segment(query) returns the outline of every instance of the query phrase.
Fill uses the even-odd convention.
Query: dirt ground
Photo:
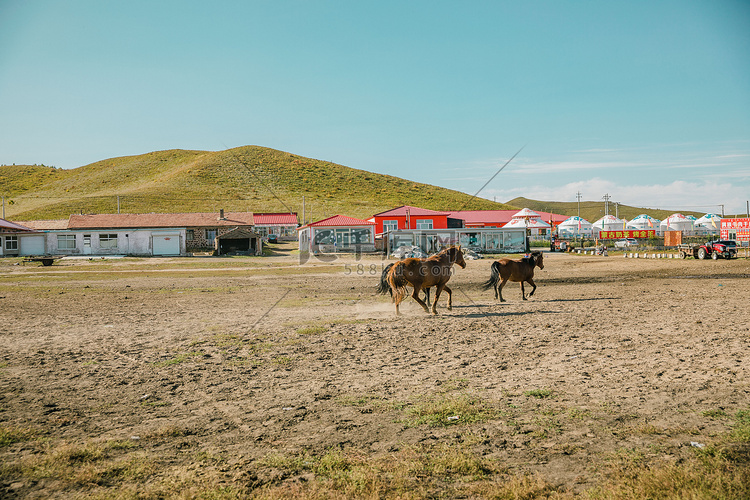
[[[226,480],[256,486],[301,479],[257,464],[270,454],[320,454],[331,449],[355,450],[365,456],[384,457],[409,447],[450,447],[465,441],[474,453],[501,466],[506,474],[536,474],[567,491],[584,491],[606,481],[603,464],[624,450],[677,463],[732,425],[729,419],[716,417],[747,409],[750,401],[750,260],[706,261],[546,254],[544,270],[536,269],[537,294],[523,302],[518,284],[508,284],[501,304],[479,285],[489,277],[490,260],[472,260],[452,276],[453,310],[448,312],[441,297],[438,316],[429,316],[409,297],[397,318],[389,297],[374,294],[384,260],[374,257],[342,257],[327,263],[314,259],[299,267],[297,256],[285,249],[270,257],[94,260],[63,260],[50,267],[0,264],[0,428],[29,429],[57,444],[113,440],[130,441],[161,464],[159,477],[141,478],[143,482],[162,480],[172,471],[198,475],[212,469]],[[65,497],[66,490],[53,480],[6,471],[0,482],[0,497]],[[484,409],[485,418],[470,419],[461,412],[419,422],[417,409],[441,401],[475,401]],[[38,452],[37,445],[21,440],[0,448],[0,461],[10,465]]]

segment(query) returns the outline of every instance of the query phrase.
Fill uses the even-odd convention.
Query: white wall
[[[46,253],[52,255],[120,255],[153,256],[153,248],[152,239],[154,234],[177,234],[180,240],[180,254],[185,256],[185,228],[167,230],[151,229],[88,230],[52,231],[46,233]],[[101,248],[100,236],[106,234],[117,234],[117,248]],[[58,248],[58,235],[73,235],[75,239],[75,249]],[[90,253],[85,252],[84,241],[84,235],[90,235]]]

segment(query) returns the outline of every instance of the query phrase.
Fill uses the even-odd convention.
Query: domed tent
[[[698,232],[702,234],[706,234],[717,235],[720,233],[721,221],[721,216],[711,213],[707,213],[702,217],[698,219],[694,222],[694,229]]]
[[[612,215],[606,215],[592,224],[595,237],[598,236],[598,231],[622,231],[625,227],[625,221],[616,217]]]
[[[660,225],[660,232],[669,231],[681,231],[684,233],[692,233],[694,230],[694,221],[679,213],[675,213],[663,220]]]
[[[661,221],[650,216],[646,214],[641,214],[631,220],[632,221],[627,222],[626,226],[628,229],[641,230],[658,230]]]
[[[581,237],[579,236],[588,237],[592,236],[593,227],[591,223],[585,219],[573,215],[558,225],[558,236],[564,238]]]
[[[519,229],[524,228],[529,228],[531,236],[545,235],[552,226],[538,218],[530,218],[526,219],[522,218],[514,218],[502,227],[504,228],[515,228]]]

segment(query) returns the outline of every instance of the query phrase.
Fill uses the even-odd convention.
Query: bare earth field
[[[737,435],[750,418],[750,261],[705,261],[546,254],[544,270],[536,269],[537,292],[524,302],[517,283],[507,285],[502,304],[479,285],[488,278],[491,260],[470,261],[451,278],[454,308],[449,312],[442,296],[438,316],[429,316],[409,297],[397,319],[389,297],[374,294],[384,260],[372,257],[298,263],[298,257],[284,245],[271,257],[76,260],[65,259],[50,267],[0,260],[0,498],[353,498],[535,498],[584,496],[610,498],[681,496],[681,473],[703,482],[698,497],[740,498],[747,494],[750,439]]]

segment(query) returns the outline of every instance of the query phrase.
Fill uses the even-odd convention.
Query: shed
[[[215,249],[218,255],[234,254],[249,255],[258,255],[262,254],[262,236],[254,232],[248,228],[238,227],[216,237],[215,240]]]

